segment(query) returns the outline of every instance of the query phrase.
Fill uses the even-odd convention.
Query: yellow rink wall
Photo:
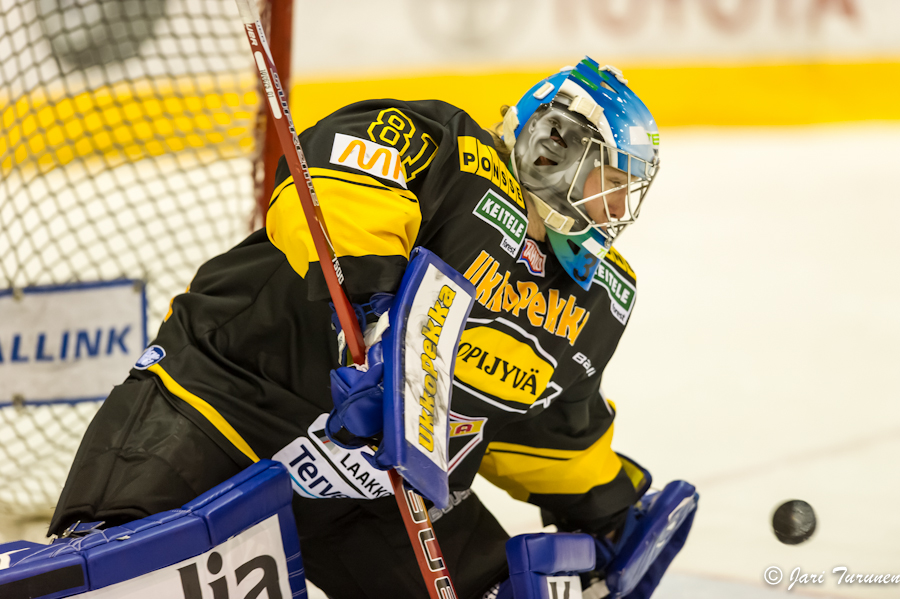
[[[53,99],[53,93],[42,89],[20,98],[0,100],[0,177],[16,169],[47,171],[78,159],[102,157],[108,166],[186,150],[213,150],[219,158],[252,153],[253,112],[258,102],[256,82],[251,74],[242,74],[214,91],[208,83],[178,79],[121,84],[81,93],[72,98]],[[788,126],[839,122],[900,121],[900,58],[878,62],[709,66],[623,67],[631,86],[650,107],[661,129],[686,126]],[[303,130],[331,112],[351,102],[372,98],[441,99],[467,110],[484,127],[500,121],[499,106],[516,102],[521,94],[557,67],[544,68],[382,77],[297,78],[291,86],[291,105],[298,130]]]
[[[776,126],[882,120],[900,120],[900,63],[900,59],[885,62],[751,65],[745,66],[622,67],[630,86],[648,105],[662,128],[686,126]],[[465,109],[484,127],[500,121],[499,106],[514,103],[532,85],[555,70],[553,66],[535,70],[458,73],[410,77],[304,80],[292,84],[291,106],[299,129],[308,127],[335,109],[354,101],[382,97],[405,99],[441,99]]]

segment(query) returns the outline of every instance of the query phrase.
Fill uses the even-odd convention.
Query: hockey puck
[[[772,526],[774,534],[781,543],[791,545],[803,543],[811,537],[816,529],[816,517],[813,509],[809,503],[801,500],[790,500],[782,504],[776,509],[772,518]]]

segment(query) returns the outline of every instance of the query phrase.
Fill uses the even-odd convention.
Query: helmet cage
[[[637,219],[642,203],[658,169],[658,161],[650,162],[622,150],[604,141],[600,131],[580,115],[570,112],[568,103],[554,100],[538,108],[522,129],[514,149],[518,172],[524,187],[538,200],[538,210],[547,228],[566,235],[581,235],[593,227],[607,240],[606,250],[623,230]],[[601,222],[591,218],[586,209],[586,203],[603,198],[605,217]],[[612,194],[617,194],[625,190],[624,214],[613,216],[609,206]],[[607,168],[625,173],[625,180],[623,184],[608,188]],[[583,196],[587,179],[592,176],[600,176],[600,191],[587,197]],[[552,165],[538,159],[552,157]],[[584,147],[579,156],[576,144]],[[543,132],[534,133],[538,127],[543,127]],[[563,143],[549,141],[554,137]]]
[[[635,222],[639,215],[643,202],[658,171],[658,163],[653,163],[620,150],[598,138],[585,139],[585,150],[579,163],[573,180],[566,194],[566,201],[588,223],[580,228],[576,226],[569,227],[567,234],[572,235],[583,233],[592,228],[600,230],[609,241],[610,245],[627,227]],[[583,198],[583,187],[576,190],[576,184],[587,177],[583,171],[589,172],[599,168],[600,192]],[[605,221],[599,222],[589,216],[584,205],[598,199],[603,199]],[[624,212],[616,217],[611,214],[609,203],[610,196],[625,190],[624,205]],[[607,169],[612,168],[625,174],[625,183],[608,188]],[[599,154],[603,156],[603,160],[595,160],[591,166],[589,156],[597,151],[591,151],[595,143],[599,148]]]

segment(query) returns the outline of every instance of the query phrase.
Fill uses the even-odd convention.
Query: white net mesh
[[[124,278],[146,280],[151,339],[173,295],[183,291],[199,264],[245,237],[254,207],[254,141],[259,100],[252,62],[234,0],[0,0],[0,290],[42,285]],[[46,515],[52,510],[83,432],[98,403],[30,405],[28,396],[0,397],[0,514],[23,516]],[[8,375],[0,362],[0,377]]]

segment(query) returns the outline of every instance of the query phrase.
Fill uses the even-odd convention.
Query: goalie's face
[[[569,112],[565,106],[554,102],[537,110],[523,127],[514,149],[516,163],[523,186],[557,214],[543,220],[546,226],[560,233],[569,235],[583,233],[593,227],[603,232],[609,243],[637,217],[641,203],[655,172],[646,162],[628,154],[603,141],[598,131],[579,115]]]
[[[586,180],[584,187],[584,195],[586,200],[583,206],[585,211],[591,219],[605,230],[607,223],[620,219],[626,213],[627,187],[627,182],[638,180],[635,176],[629,177],[625,172],[610,166],[603,168],[596,168],[591,171]]]

